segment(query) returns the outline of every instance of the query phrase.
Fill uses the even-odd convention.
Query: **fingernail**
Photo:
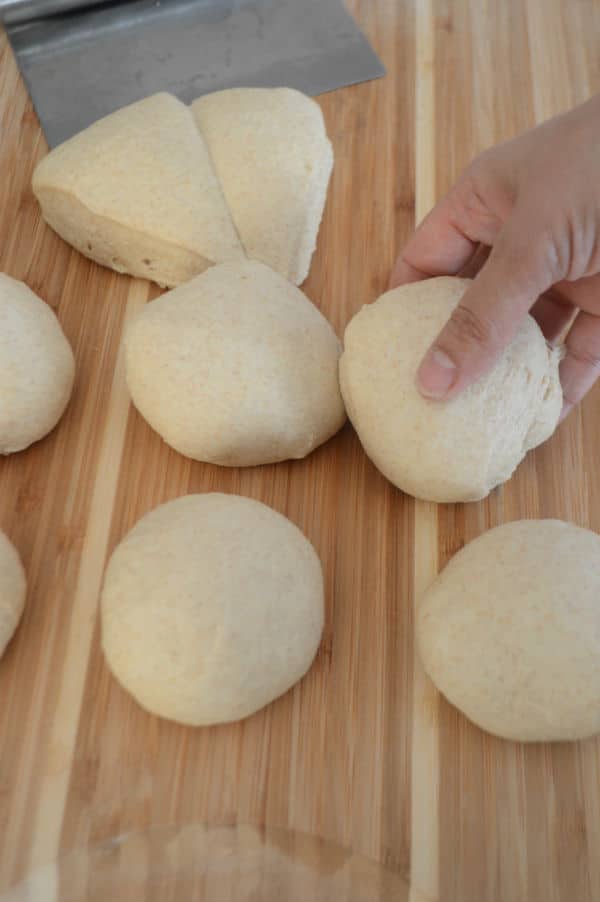
[[[418,370],[417,377],[417,386],[425,397],[436,400],[443,399],[454,384],[457,374],[457,367],[446,353],[438,348],[434,348],[428,354]]]

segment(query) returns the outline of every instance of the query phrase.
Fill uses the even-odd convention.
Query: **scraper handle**
[[[36,19],[45,18],[51,15],[77,9],[82,9],[96,4],[87,0],[0,0],[0,22],[5,25],[11,25],[22,24]]]

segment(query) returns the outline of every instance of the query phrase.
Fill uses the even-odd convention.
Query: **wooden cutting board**
[[[119,350],[123,324],[158,292],[149,284],[113,274],[78,256],[43,224],[29,186],[32,168],[45,152],[44,141],[5,38],[0,36],[0,269],[25,281],[55,309],[78,355],[76,395],[57,431],[30,450],[0,461],[0,523],[21,551],[29,577],[29,601],[20,629],[0,665],[0,888],[56,854],[151,824],[196,822],[266,824],[321,834],[411,875],[414,884],[444,902],[584,902],[600,899],[600,742],[523,746],[487,737],[438,697],[422,673],[413,645],[414,597],[456,549],[496,523],[523,517],[561,517],[600,531],[599,391],[595,391],[548,443],[530,456],[510,482],[483,503],[440,507],[415,502],[390,486],[367,460],[350,426],[305,461],[245,470],[226,470],[188,461],[166,447],[129,405]],[[419,219],[476,152],[582,100],[600,88],[600,5],[594,0],[485,0],[351,0],[350,5],[388,68],[386,79],[334,92],[320,99],[337,158],[317,254],[305,290],[340,333],[353,313],[384,290],[394,255]],[[214,490],[247,494],[279,509],[302,528],[319,551],[327,579],[327,625],[321,651],[308,677],[288,695],[240,725],[190,730],[146,715],[112,680],[99,649],[97,603],[106,557],[128,528],[154,505],[184,493]]]

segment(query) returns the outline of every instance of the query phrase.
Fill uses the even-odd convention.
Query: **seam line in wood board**
[[[411,895],[418,897],[419,890],[437,901],[439,893],[439,753],[438,694],[424,672],[415,644],[413,655],[413,696],[411,774]],[[416,0],[415,146],[416,150],[415,173],[415,210],[417,222],[421,220],[435,203],[435,105],[434,56],[435,46],[433,0]],[[420,596],[436,575],[438,567],[438,505],[415,500],[414,505],[413,620],[416,627],[416,608]]]
[[[115,499],[119,478],[130,405],[130,399],[125,380],[123,350],[120,346],[111,387],[105,428],[103,434],[90,510],[77,581],[56,709],[45,757],[53,762],[43,780],[30,839],[28,863],[31,869],[58,858],[64,815],[71,775],[81,709],[85,687],[90,648],[97,618],[97,607],[104,571]],[[126,305],[123,326],[143,307],[148,297],[149,287],[147,283],[132,283]],[[62,758],[62,767],[56,768],[56,757]]]

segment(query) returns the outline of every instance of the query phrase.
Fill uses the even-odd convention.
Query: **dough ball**
[[[139,411],[168,444],[190,458],[227,466],[250,466],[303,457],[338,431],[346,419],[338,381],[339,342],[327,321],[297,288],[261,263],[248,261],[218,266],[146,306],[128,330],[125,339],[127,379],[132,398]]]
[[[20,558],[16,550],[4,533],[0,532],[0,659],[16,629],[24,609],[26,590],[26,578]]]
[[[151,713],[189,725],[206,725],[243,719],[284,693],[306,673],[317,651],[323,628],[324,609],[321,564],[312,546],[291,521],[262,504],[240,496],[208,494],[186,496],[162,505],[141,519],[116,549],[108,565],[102,597],[102,642],[108,664],[119,682]]]
[[[348,414],[370,459],[390,481],[410,495],[440,503],[480,500],[509,478],[528,450],[546,440],[555,430],[563,403],[558,371],[560,351],[549,349],[536,322],[529,316],[493,370],[449,403],[423,399],[415,384],[415,375],[421,359],[471,282],[453,277],[440,277],[407,285],[388,292],[371,305],[363,308],[352,320],[346,330],[340,368],[341,387]]]
[[[600,537],[593,532],[556,520],[524,520],[505,524],[482,535],[457,553],[419,602],[416,634],[425,668],[442,693],[480,727],[499,736],[520,741],[573,740],[600,733]]]
[[[2,389],[0,396],[0,454],[7,454],[21,450],[43,437],[54,428],[64,411],[71,394],[74,377],[74,358],[69,344],[53,311],[24,284],[0,273],[0,382]]]

